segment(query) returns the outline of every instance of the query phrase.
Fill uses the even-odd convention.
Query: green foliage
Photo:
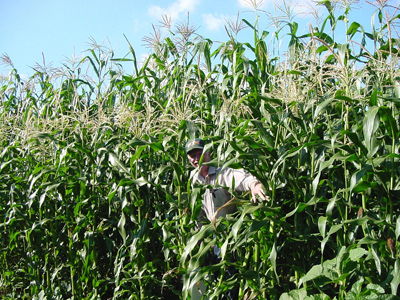
[[[337,10],[330,1],[320,1],[330,14],[320,27],[305,35],[298,36],[298,23],[288,22],[289,49],[286,60],[267,48],[268,33],[244,20],[254,35],[254,43],[241,43],[230,32],[230,39],[217,47],[209,40],[194,35],[192,30],[179,30],[163,40],[153,41],[154,51],[141,66],[131,48],[132,58],[115,58],[112,52],[96,44],[81,61],[66,66],[63,73],[43,68],[24,81],[14,68],[1,85],[0,186],[0,296],[5,299],[188,299],[201,292],[207,300],[222,297],[234,286],[238,286],[241,299],[399,299],[400,263],[398,240],[400,234],[399,109],[399,40],[392,37],[400,16],[385,14],[387,7],[379,7],[374,32],[368,33],[357,23],[348,21],[349,6],[336,18]],[[191,171],[182,146],[193,136],[204,136],[214,157],[213,164],[246,169],[262,182],[269,200],[258,205],[250,204],[248,194],[235,194],[238,212],[224,219],[219,219],[198,229],[196,223],[205,186],[192,186]],[[340,21],[346,24],[345,42],[337,43],[334,34]],[[215,245],[221,249],[221,262],[210,262],[210,253]],[[125,74],[123,66],[127,63],[133,63],[133,74]],[[271,38],[280,41],[281,27]],[[231,277],[223,275],[234,268],[237,272]]]

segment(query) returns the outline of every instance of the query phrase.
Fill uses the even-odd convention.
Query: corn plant
[[[8,56],[2,56],[12,71],[1,80],[0,109],[0,210],[2,235],[0,239],[0,296],[5,299],[159,299],[223,298],[234,287],[239,288],[239,299],[399,299],[399,239],[400,232],[399,205],[399,66],[398,9],[381,0],[373,17],[372,32],[350,20],[351,2],[319,1],[327,14],[327,18],[307,33],[299,35],[295,18],[285,18],[272,34],[260,27],[259,19],[267,16],[257,9],[255,21],[241,20],[229,23],[227,41],[219,44],[197,35],[195,26],[185,22],[173,30],[168,19],[163,19],[171,35],[161,38],[157,26],[151,38],[143,38],[154,50],[143,63],[139,63],[132,45],[128,56],[118,59],[111,50],[92,41],[92,46],[81,60],[68,62],[59,70],[37,65],[31,78],[21,78]],[[191,169],[183,149],[186,140],[202,136],[213,156],[212,165],[244,169],[261,180],[269,200],[257,205],[251,204],[249,195],[232,192],[238,211],[226,218],[214,220],[200,229],[195,226],[205,187],[191,182]],[[287,55],[271,46],[289,38]],[[221,261],[209,261],[213,246],[221,248]],[[240,42],[238,31],[250,31],[253,41]],[[343,21],[345,39],[338,42],[338,26]],[[233,277],[223,275],[234,268]],[[124,69],[128,63],[131,73]]]

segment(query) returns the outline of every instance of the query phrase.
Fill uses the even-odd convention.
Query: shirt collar
[[[211,175],[216,174],[216,170],[218,170],[213,166],[209,166],[208,173],[208,175]]]
[[[194,179],[199,181],[201,182],[205,182],[206,180],[207,179],[203,177],[197,169],[195,172]],[[217,168],[213,166],[209,166],[208,171],[208,175],[205,177],[208,177],[212,175],[215,175],[217,172]]]

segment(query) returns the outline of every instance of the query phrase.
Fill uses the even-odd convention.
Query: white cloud
[[[179,18],[180,14],[188,12],[193,12],[196,8],[197,6],[200,2],[200,0],[177,0],[169,6],[167,7],[162,7],[154,5],[150,6],[148,10],[148,13],[152,16],[158,18],[165,14],[169,16],[173,19],[175,20],[175,19]]]
[[[255,6],[259,10],[265,10],[269,8],[272,8],[277,5],[281,7],[290,6],[294,12],[299,13],[304,13],[309,12],[314,8],[315,10],[316,4],[316,0],[237,0],[240,6],[246,8],[254,9]]]
[[[286,2],[286,6],[290,7],[290,12],[303,17],[305,17],[310,16],[313,11],[319,10],[322,6],[317,6],[316,2],[312,0],[293,0],[289,1],[285,0],[274,0],[275,4],[280,6],[281,7],[285,7]]]
[[[216,31],[222,28],[226,22],[225,23],[225,18],[221,16],[222,17],[215,17],[214,15],[210,14],[203,14],[203,22],[206,26],[207,30],[214,31]]]
[[[149,7],[148,12],[151,16],[155,17],[159,17],[163,14],[165,10],[161,7],[159,6],[153,5]]]
[[[264,9],[266,5],[268,2],[270,3],[274,1],[275,0],[238,0],[240,6],[247,8],[252,8],[256,7],[259,9]]]

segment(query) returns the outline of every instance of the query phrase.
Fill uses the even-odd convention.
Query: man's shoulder
[[[236,169],[228,167],[221,167],[217,168],[217,169],[216,173],[220,174],[233,173],[246,173],[246,171],[244,169],[240,168],[241,169]]]
[[[219,178],[224,179],[228,179],[232,177],[232,176],[238,179],[248,177],[250,174],[245,170],[241,168],[240,169],[236,169],[228,167],[224,168],[219,168],[216,173]]]

